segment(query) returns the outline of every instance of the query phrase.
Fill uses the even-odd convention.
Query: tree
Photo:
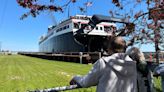
[[[164,7],[164,0],[135,0],[135,3],[134,0],[112,0],[112,2],[117,8],[117,10],[109,10],[109,13],[111,17],[122,17],[126,19],[135,24],[135,30],[131,31],[127,31],[127,26],[122,25],[124,31],[130,32],[124,36],[128,36],[131,41],[132,42],[128,45],[132,45],[136,43],[146,44],[149,43],[154,43],[155,45],[156,54],[157,60],[155,61],[159,62],[158,54],[160,50],[164,49]],[[51,4],[47,5],[42,5],[37,2],[40,0],[17,0],[18,4],[24,8],[28,8],[30,11],[27,13],[22,15],[21,19],[23,19],[30,15],[31,15],[34,17],[35,17],[41,13],[42,11],[46,11],[48,10],[56,12],[64,12],[63,9],[64,8],[68,6],[69,4],[78,2],[78,0],[68,0],[66,1],[68,2],[63,5],[58,6],[56,5],[54,0],[50,0],[49,3]],[[81,12],[86,12],[86,10],[88,7],[88,6],[92,5],[92,2],[90,2],[87,0],[86,4],[85,2],[86,7],[81,7],[79,8]],[[140,5],[143,4],[147,7],[144,7],[144,9],[137,9],[138,5]],[[131,27],[133,27],[133,25],[129,25],[129,26],[128,30]],[[121,12],[126,9],[127,12]],[[129,7],[129,9],[125,8],[128,7]]]

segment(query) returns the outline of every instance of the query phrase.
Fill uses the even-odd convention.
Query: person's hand
[[[70,85],[74,85],[77,84],[75,80],[73,79],[72,80],[71,78]]]

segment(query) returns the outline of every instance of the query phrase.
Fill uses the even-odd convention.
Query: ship
[[[62,21],[56,25],[53,25],[48,27],[48,31],[46,34],[46,35],[41,36],[39,40],[39,52],[50,53],[69,52],[98,52],[102,51],[103,47],[103,43],[105,39],[109,36],[111,36],[116,29],[116,24],[111,22],[104,22],[97,24],[95,28],[90,27],[92,26],[87,26],[87,25],[90,20],[92,16],[80,15],[74,15],[76,16],[71,16],[67,19],[63,21]],[[83,32],[84,32],[85,35],[82,35],[82,37],[78,37],[77,34],[80,28],[83,28],[81,27],[85,27]]]

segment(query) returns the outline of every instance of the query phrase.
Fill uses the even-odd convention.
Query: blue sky
[[[20,16],[28,11],[28,9],[24,9],[17,4],[16,0],[1,0],[0,11],[0,42],[3,50],[20,51],[38,51],[38,43],[39,37],[47,32],[47,28],[48,26],[53,24],[53,22],[48,12],[44,12],[35,18],[34,18],[30,16],[27,18],[23,20],[20,20]],[[111,10],[115,9],[115,7],[112,3],[111,5],[111,0],[103,0],[103,2],[100,0],[95,0],[93,4],[93,6],[88,9],[88,15],[98,14],[109,15],[109,10]],[[78,6],[83,6],[84,2],[88,1],[86,0],[79,0],[77,3],[73,4],[71,4],[70,9],[70,15],[73,15],[80,14],[80,12],[78,8]],[[66,9],[64,13],[53,13],[57,21],[63,20],[66,19],[68,14],[67,9]],[[141,49],[144,51],[154,51],[154,48],[152,48],[152,45],[146,45],[141,47]],[[60,3],[57,4],[60,4],[65,3],[61,0],[56,0]],[[46,3],[45,0],[40,0],[41,3]],[[48,1],[50,0],[46,0]],[[88,0],[90,1],[92,0]]]

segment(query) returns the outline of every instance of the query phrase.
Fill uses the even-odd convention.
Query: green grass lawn
[[[27,90],[32,89],[32,90],[37,88],[41,89],[46,88],[60,86],[69,85],[69,82],[73,75],[79,74],[83,75],[86,74],[91,67],[91,65],[88,65],[64,62],[60,62],[47,60],[36,58],[29,57],[17,55],[12,55],[8,56],[0,55],[0,92],[24,92]],[[87,91],[95,90],[94,88],[90,88],[88,89],[84,89],[80,91]],[[80,90],[75,90],[76,92]]]
[[[5,55],[0,55],[0,92],[24,92],[27,90],[33,90],[37,88],[40,89],[53,87],[60,86],[69,85],[69,82],[72,77],[73,76],[79,74],[79,75],[83,75],[87,73],[91,69],[92,65],[78,64],[76,63],[60,62],[52,60],[46,60],[37,58],[27,57],[28,56],[12,55],[7,56]],[[69,91],[70,92],[92,92],[90,91],[95,92],[95,87],[92,87],[92,88]],[[157,86],[156,84],[156,88],[160,91],[157,92],[160,92],[161,88],[160,85],[160,81],[159,79],[155,79]]]

